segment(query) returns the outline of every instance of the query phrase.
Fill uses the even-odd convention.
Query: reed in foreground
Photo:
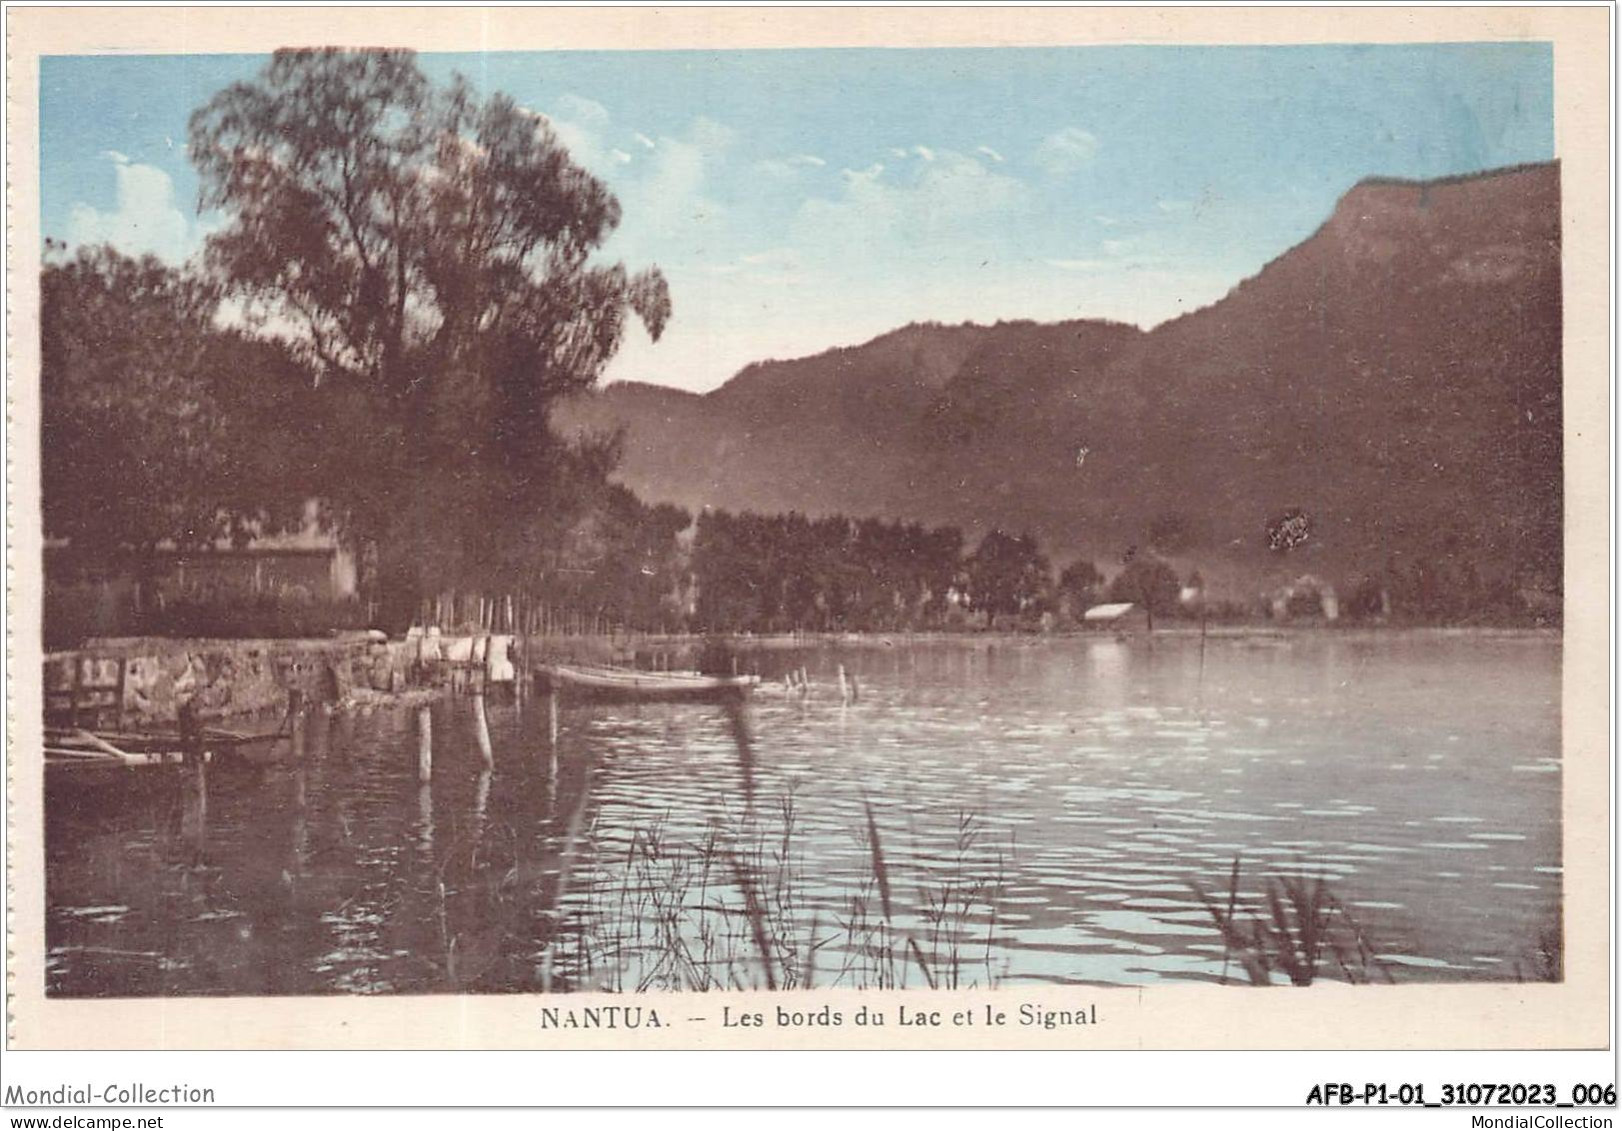
[[[1227,984],[1230,963],[1237,961],[1253,985],[1272,985],[1281,978],[1296,986],[1311,985],[1325,970],[1334,969],[1344,981],[1355,984],[1393,980],[1351,914],[1322,877],[1289,874],[1265,876],[1259,896],[1240,894],[1241,859],[1234,857],[1226,894],[1217,900],[1197,884],[1190,884],[1224,940],[1222,983]]]
[[[996,985],[998,974],[993,954],[1004,863],[1001,847],[987,844],[973,815],[961,814],[949,851],[889,853],[879,818],[869,805],[860,835],[867,868],[842,897],[829,885],[805,874],[793,795],[779,797],[774,818],[762,819],[751,809],[736,819],[714,821],[696,841],[674,838],[664,818],[635,829],[625,847],[617,884],[597,886],[572,910],[571,953],[561,956],[571,968],[573,988],[614,990],[800,989],[821,986],[867,989]]]

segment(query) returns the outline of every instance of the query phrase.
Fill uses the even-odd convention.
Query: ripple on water
[[[1443,959],[1396,953],[1380,953],[1375,956],[1378,961],[1393,965],[1415,968],[1439,970],[1455,970],[1463,968]]]
[[[240,925],[275,918],[290,992],[417,992],[442,987],[442,935],[474,937],[497,894],[515,905],[509,989],[526,989],[557,921],[589,927],[627,891],[650,897],[626,863],[636,833],[661,826],[661,877],[714,832],[775,859],[781,795],[795,789],[796,930],[832,923],[858,898],[877,903],[864,805],[871,804],[883,834],[897,925],[923,931],[918,906],[957,878],[1000,885],[991,966],[1006,984],[1128,984],[1223,977],[1222,940],[1189,885],[1224,894],[1237,856],[1242,900],[1264,907],[1270,876],[1323,874],[1400,979],[1511,977],[1508,961],[1557,916],[1561,881],[1558,779],[1558,642],[1525,643],[1498,654],[1481,643],[1394,635],[1353,644],[1329,634],[1277,648],[1219,648],[1195,716],[1193,654],[1178,640],[1109,648],[1106,662],[1085,642],[1049,641],[990,657],[949,646],[839,655],[860,678],[864,698],[848,710],[762,695],[752,711],[754,809],[746,817],[739,762],[726,721],[710,707],[567,708],[549,779],[545,712],[489,707],[498,768],[481,793],[472,786],[477,759],[460,706],[436,717],[434,787],[416,789],[410,716],[335,720],[311,749],[310,805],[297,811],[284,773],[253,789],[221,788],[209,797],[209,873],[184,872],[173,863],[192,858],[177,822],[151,803],[55,816],[47,838],[51,993],[138,989],[165,964],[165,991],[180,994],[263,987],[257,942],[222,951]],[[1356,708],[1335,712],[1324,692],[1324,671],[1357,663]],[[558,862],[575,811],[589,837],[566,869]],[[1470,771],[1403,783],[1418,767],[1435,771],[1445,749]],[[958,810],[977,815],[972,847],[959,849]],[[295,816],[305,845],[288,881]],[[825,692],[831,659],[807,656]],[[566,885],[562,907],[544,903]]]
[[[109,904],[96,906],[59,908],[53,909],[59,914],[78,919],[84,919],[101,923],[117,922],[130,912],[131,908],[124,905]]]
[[[1090,928],[1126,937],[1197,936],[1211,936],[1219,934],[1215,926],[1208,922],[1171,921],[1164,917],[1128,908],[1113,910],[1095,910],[1087,913],[1085,921]]]

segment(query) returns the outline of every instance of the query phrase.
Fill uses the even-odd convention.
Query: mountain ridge
[[[1241,589],[1308,569],[1343,577],[1377,572],[1393,560],[1469,559],[1490,573],[1560,572],[1560,351],[1559,164],[1550,162],[1425,181],[1364,177],[1344,193],[1320,227],[1210,305],[1147,329],[1101,320],[905,325],[864,343],[793,360],[754,362],[710,394],[654,393],[650,385],[613,384],[564,410],[565,427],[625,427],[622,480],[646,498],[687,506],[865,515],[961,525],[972,540],[993,528],[1032,531],[1058,561],[1079,555],[1110,563],[1175,517],[1188,534],[1167,553]],[[1313,516],[1314,540],[1286,556],[1267,549],[1267,522],[1292,508]]]

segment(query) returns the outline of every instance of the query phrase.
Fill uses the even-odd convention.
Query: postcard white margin
[[[8,15],[7,559],[8,1049],[1163,1049],[1206,1050],[1593,1049],[1607,1045],[1612,995],[1609,549],[1610,111],[1607,11],[1602,8],[639,8],[516,8],[9,9]],[[65,54],[261,53],[285,45],[407,46],[426,51],[613,49],[1463,42],[1547,40],[1554,48],[1557,156],[1561,161],[1565,340],[1564,830],[1566,977],[1563,983],[1373,987],[1319,984],[1303,991],[1204,986],[1063,990],[1041,995],[1050,1008],[1095,1006],[1101,1023],[1084,1029],[748,1030],[682,1025],[655,1030],[541,1030],[533,995],[65,1000],[44,997],[38,429],[38,85],[40,57]],[[721,1009],[805,1008],[813,997],[851,1015],[860,1007],[959,1010],[1029,999],[1014,989],[969,993],[909,990],[685,995],[569,995],[569,1007],[633,1004],[718,1017]]]

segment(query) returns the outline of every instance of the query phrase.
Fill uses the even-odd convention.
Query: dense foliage
[[[102,555],[141,555],[161,543],[195,547],[295,523],[309,487],[307,447],[280,424],[302,411],[300,371],[276,344],[256,341],[216,325],[217,292],[198,276],[149,258],[133,259],[104,246],[65,257],[53,244],[41,277],[41,465],[45,533]]]
[[[890,523],[873,519],[853,520],[840,516],[813,519],[794,513],[770,516],[709,511],[699,516],[692,551],[692,570],[697,596],[694,614],[697,625],[707,629],[770,631],[912,628],[939,621],[947,611],[949,591],[960,582],[962,534],[954,528],[927,529],[916,523]]]
[[[1133,555],[1109,585],[1108,594],[1110,601],[1135,603],[1145,609],[1152,626],[1154,617],[1171,615],[1178,610],[1181,585],[1175,571],[1166,563],[1159,559]]]
[[[1028,534],[1010,535],[994,529],[985,536],[967,562],[969,593],[976,604],[992,616],[1023,613],[1035,607],[1045,596],[1051,582],[1049,562],[1039,551],[1034,538]]]
[[[1092,562],[1081,560],[1068,564],[1055,585],[1050,566],[1033,537],[992,530],[968,553],[960,529],[896,521],[707,511],[699,516],[691,552],[691,577],[696,596],[691,627],[709,631],[881,631],[958,628],[1065,626],[1078,623],[1084,610],[1099,601],[1104,579]]]
[[[354,542],[377,544],[384,573],[394,586],[426,591],[449,586],[519,587],[531,575],[535,558],[584,515],[573,503],[601,483],[613,452],[603,441],[565,442],[549,426],[557,400],[593,385],[617,349],[628,317],[636,316],[657,339],[672,311],[666,284],[656,269],[633,275],[594,256],[621,219],[619,204],[606,185],[573,162],[544,118],[498,93],[482,101],[462,79],[437,89],[407,51],[279,51],[255,80],[222,90],[192,116],[189,148],[202,180],[202,205],[222,210],[230,222],[207,243],[207,269],[246,316],[280,336],[330,393],[324,410],[338,423],[323,497],[333,523]]]

